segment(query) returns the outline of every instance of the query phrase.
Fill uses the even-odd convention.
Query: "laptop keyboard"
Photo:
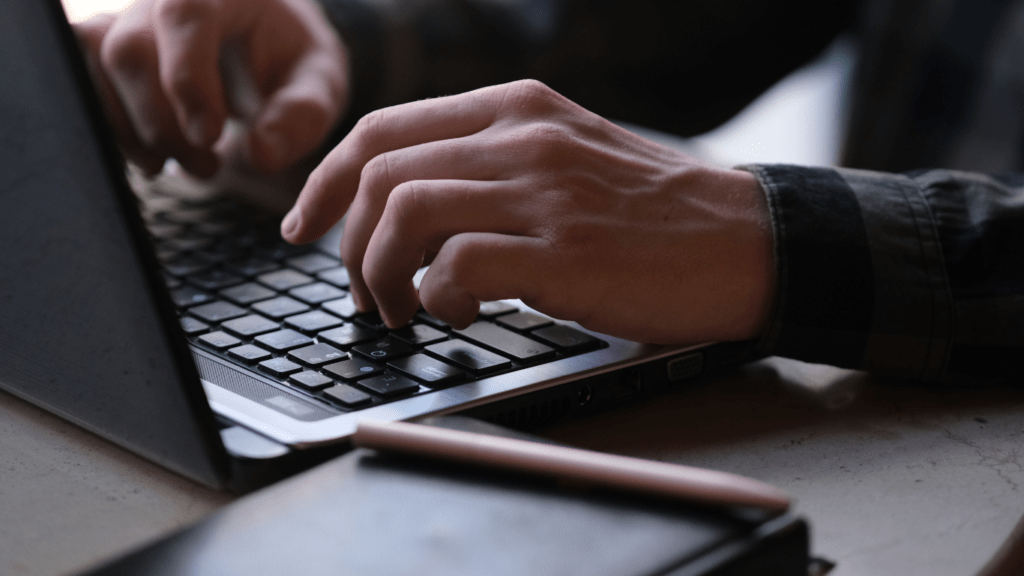
[[[349,292],[349,274],[336,256],[318,251],[315,246],[292,246],[279,238],[279,219],[230,199],[202,201],[148,195],[141,207],[186,337],[194,345],[342,411],[355,410],[567,357],[608,345],[601,340],[572,327],[504,302],[482,302],[477,321],[464,330],[454,330],[422,309],[410,324],[394,331],[386,327],[377,313],[358,313]]]

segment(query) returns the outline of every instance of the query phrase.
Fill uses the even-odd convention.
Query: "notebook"
[[[4,18],[0,20],[0,196],[0,387],[56,413],[170,469],[208,485],[244,492],[348,450],[347,440],[360,420],[412,420],[457,412],[520,428],[591,411],[709,376],[751,358],[751,342],[665,347],[629,342],[548,318],[515,301],[483,303],[477,324],[457,332],[422,311],[406,329],[388,331],[374,314],[357,315],[347,294],[346,271],[337,257],[337,236],[306,248],[287,245],[277,235],[278,218],[243,203],[152,186],[134,192],[59,1],[0,0]]]
[[[88,576],[208,574],[220,576],[373,574],[378,575],[460,575],[519,576],[527,574],[609,576],[803,576],[827,573],[830,562],[808,558],[809,528],[807,521],[789,514],[765,514],[754,510],[696,506],[687,502],[640,496],[623,492],[564,487],[538,477],[380,453],[362,448],[240,499],[187,528],[88,572]],[[519,436],[502,428],[459,417],[429,418],[428,425],[499,436]]]

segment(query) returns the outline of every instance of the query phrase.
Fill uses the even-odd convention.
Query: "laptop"
[[[348,450],[348,438],[360,420],[413,420],[459,412],[508,426],[525,427],[585,413],[704,378],[752,358],[752,342],[665,347],[629,342],[546,317],[516,301],[483,303],[477,323],[458,332],[422,311],[409,327],[388,331],[375,314],[357,314],[348,295],[345,269],[337,257],[337,235],[317,245],[297,247],[284,243],[277,233],[279,218],[238,201],[148,184],[134,191],[59,0],[0,0],[0,200],[0,387],[57,414],[175,472],[214,487],[246,492]]]

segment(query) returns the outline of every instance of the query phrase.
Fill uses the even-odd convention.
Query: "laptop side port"
[[[704,365],[704,356],[702,352],[694,352],[672,359],[666,364],[667,378],[669,383],[676,383],[692,379],[698,377],[703,373]]]
[[[645,382],[644,371],[639,367],[635,367],[624,371],[619,379],[612,387],[612,398],[615,400],[622,400],[636,395],[643,391]]]
[[[590,403],[593,397],[593,391],[589,385],[584,385],[578,390],[577,395],[577,399],[580,406],[584,406]]]

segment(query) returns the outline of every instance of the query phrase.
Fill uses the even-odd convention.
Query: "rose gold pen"
[[[783,513],[790,507],[790,498],[786,492],[769,484],[730,473],[577,449],[403,422],[362,421],[351,439],[354,445],[378,450],[399,452],[511,470],[529,472],[562,479],[580,481],[594,485],[714,505],[756,508]]]

